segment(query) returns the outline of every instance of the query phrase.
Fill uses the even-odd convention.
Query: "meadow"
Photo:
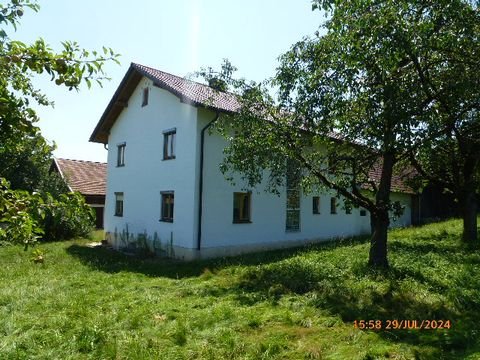
[[[44,263],[33,263],[32,249],[25,251],[19,246],[0,247],[0,359],[468,359],[480,359],[480,250],[465,249],[459,242],[462,224],[458,219],[419,227],[392,230],[389,235],[389,271],[378,271],[367,268],[368,238],[347,239],[304,248],[267,252],[231,258],[185,263],[171,260],[133,257],[104,248],[86,246],[92,239],[45,243],[36,246],[44,255]],[[444,329],[403,329],[387,328],[387,322],[395,319],[418,320],[417,326],[424,320],[444,321]],[[359,329],[368,326],[368,320],[381,320],[381,328]]]

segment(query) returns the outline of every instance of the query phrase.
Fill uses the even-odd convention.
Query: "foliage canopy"
[[[26,245],[33,243],[40,237],[56,239],[62,237],[78,236],[84,233],[92,224],[91,211],[84,203],[79,194],[64,194],[67,190],[65,184],[57,177],[49,173],[53,147],[42,137],[37,125],[38,118],[32,104],[47,106],[54,105],[41,90],[36,88],[32,80],[36,75],[46,74],[56,85],[77,91],[84,82],[89,88],[94,80],[100,85],[107,79],[103,70],[104,64],[111,61],[118,63],[118,55],[112,49],[103,47],[101,52],[84,50],[74,41],[62,41],[60,52],[55,51],[41,38],[29,45],[10,37],[10,33],[18,28],[25,10],[38,11],[40,6],[33,0],[12,0],[0,4],[0,178],[1,182],[0,195],[0,241],[20,242]]]
[[[393,175],[408,177],[412,171],[405,171],[407,160],[429,145],[428,140],[437,139],[439,130],[444,131],[444,121],[462,113],[466,116],[453,118],[455,123],[468,124],[472,108],[478,107],[478,3],[468,1],[371,1],[313,1],[313,8],[326,10],[329,19],[322,26],[324,32],[302,39],[280,58],[280,64],[273,79],[258,83],[233,78],[234,67],[227,62],[218,73],[207,69],[200,72],[208,80],[217,76],[227,82],[243,104],[241,110],[216,125],[230,141],[223,166],[225,172],[241,172],[248,185],[253,187],[261,182],[265,169],[269,169],[269,185],[272,190],[284,185],[287,163],[285,159],[292,159],[302,167],[304,189],[323,187],[333,190],[349,204],[370,210],[373,230],[369,263],[378,266],[387,267],[387,231],[391,215],[400,211],[399,204],[390,200]],[[370,170],[375,167],[380,169],[380,181],[372,181]],[[464,75],[458,80],[454,77],[465,68],[469,69],[467,80]],[[271,95],[271,88],[278,90],[276,98]],[[473,115],[478,126],[477,110]],[[453,46],[458,49],[451,55]]]

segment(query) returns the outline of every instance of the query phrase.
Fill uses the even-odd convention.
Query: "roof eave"
[[[143,76],[153,81],[153,85],[159,88],[166,90],[179,98],[181,102],[188,104],[195,107],[199,107],[218,112],[229,113],[234,113],[234,111],[227,111],[212,105],[210,106],[196,101],[185,96],[166,84],[158,81],[148,73],[137,67],[132,62],[129,68],[111,99],[90,137],[89,141],[92,142],[107,144],[108,140],[109,132],[111,128],[133,92]]]
[[[108,140],[109,131],[122,109],[123,109],[135,87],[141,79],[142,75],[131,64],[128,70],[111,99],[90,137],[89,141],[106,144]]]
[[[70,192],[73,192],[73,190],[69,183],[68,182],[63,172],[59,162],[58,161],[56,157],[54,157],[53,160],[52,167],[54,166],[57,170],[60,176],[64,181],[68,188]]]

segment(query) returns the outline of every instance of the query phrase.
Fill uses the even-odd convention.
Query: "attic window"
[[[149,88],[147,87],[146,86],[143,90],[142,105],[143,108],[144,106],[148,105],[149,92]]]

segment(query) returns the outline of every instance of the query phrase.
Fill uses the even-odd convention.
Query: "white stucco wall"
[[[297,245],[299,240],[310,240],[327,239],[370,233],[370,216],[360,216],[360,209],[352,209],[352,214],[347,214],[343,208],[341,200],[337,200],[337,214],[330,214],[330,200],[333,193],[323,193],[303,195],[300,202],[300,231],[292,232],[285,231],[286,221],[286,192],[282,190],[280,196],[266,193],[263,185],[251,190],[251,223],[245,223],[237,224],[233,223],[233,192],[244,192],[244,185],[239,179],[234,186],[225,180],[219,169],[219,165],[223,159],[222,150],[226,145],[226,141],[218,135],[212,134],[205,141],[204,196],[203,206],[202,237],[202,249],[206,249],[218,247],[233,247],[263,244],[267,247],[276,243]],[[400,194],[393,193],[392,200],[401,202],[406,208],[401,218],[392,222],[392,226],[405,226],[410,224],[410,195]],[[312,207],[312,196],[320,196],[320,214],[313,214]],[[199,124],[205,124],[212,116],[199,112]]]
[[[392,215],[391,222],[391,227],[403,227],[411,225],[412,216],[411,212],[412,200],[412,196],[408,194],[398,193],[391,193],[391,201],[397,201],[404,205],[404,210],[402,216],[396,219]]]
[[[226,141],[217,134],[206,134],[204,152],[204,180],[201,254],[197,253],[200,161],[200,130],[216,116],[213,112],[193,107],[183,103],[175,96],[167,91],[154,86],[146,77],[139,84],[111,130],[108,145],[107,191],[105,209],[105,231],[110,234],[128,232],[134,236],[145,233],[152,239],[156,234],[164,247],[172,239],[176,257],[188,259],[196,257],[238,253],[243,249],[257,249],[282,246],[297,245],[303,241],[343,237],[370,232],[370,216],[360,216],[360,209],[352,209],[352,214],[346,214],[341,202],[337,200],[337,214],[330,214],[330,194],[309,194],[301,197],[300,231],[290,232],[285,231],[286,213],[286,195],[284,190],[279,197],[265,192],[262,186],[252,190],[251,201],[251,224],[233,224],[233,193],[243,191],[241,181],[235,187],[225,180],[219,169]],[[175,196],[174,223],[159,222],[161,209],[161,191],[174,191]],[[176,158],[172,160],[163,160],[164,131],[176,127]],[[404,215],[393,224],[403,226],[410,224],[410,195],[393,194],[391,199],[400,201],[407,206]],[[124,210],[122,218],[115,216],[115,192],[124,192]],[[125,166],[117,168],[117,145],[126,142]],[[320,196],[320,214],[312,214],[312,196]],[[148,106],[141,107],[143,89],[148,86],[150,90]],[[114,241],[115,246],[124,246],[117,237]]]
[[[166,91],[152,85],[151,81],[144,78],[139,84],[112,128],[109,136],[108,149],[107,191],[105,211],[105,231],[112,233],[116,231],[121,232],[127,228],[131,234],[147,233],[152,238],[156,232],[163,244],[172,238],[175,246],[193,248],[195,210],[193,205],[196,188],[195,170],[197,158],[196,150],[197,146],[196,125],[197,109],[181,102],[177,97]],[[160,192],[173,190],[175,195],[174,223],[160,222],[161,202]],[[163,160],[164,131],[176,127],[176,158],[171,160]],[[114,216],[115,206],[115,192],[124,192],[124,208],[123,217]],[[125,159],[125,166],[117,168],[117,145],[126,142]],[[148,106],[141,107],[143,88],[147,86],[150,90]]]

